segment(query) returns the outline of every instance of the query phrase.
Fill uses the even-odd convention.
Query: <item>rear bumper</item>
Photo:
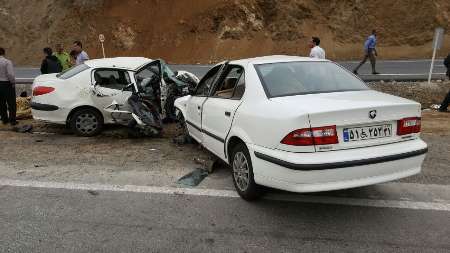
[[[264,160],[289,169],[306,171],[336,169],[350,167],[368,165],[393,161],[400,160],[422,155],[428,153],[428,148],[424,148],[422,149],[403,153],[371,158],[354,160],[348,161],[342,161],[330,163],[312,164],[298,164],[292,163],[273,157],[257,152],[255,152],[255,156],[260,159]]]
[[[309,192],[335,190],[370,185],[394,180],[410,176],[419,173],[427,150],[427,145],[419,139],[386,145],[355,149],[325,152],[305,153],[295,153],[268,149],[253,145],[249,145],[254,169],[255,183],[279,189],[297,192]]]
[[[46,104],[44,104],[33,102],[32,101],[30,105],[33,110],[46,111],[55,111],[59,109],[59,107],[54,105]]]
[[[35,109],[32,106],[32,113],[33,119],[42,121],[47,122],[59,124],[66,124],[68,114],[69,114],[70,110],[62,108],[58,108],[57,110],[48,111]]]

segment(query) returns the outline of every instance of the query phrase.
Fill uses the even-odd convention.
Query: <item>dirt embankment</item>
[[[363,42],[372,28],[379,29],[379,49],[381,58],[414,58],[429,57],[431,53],[431,44],[434,28],[441,25],[450,31],[450,2],[446,0],[423,0],[400,1],[378,0],[371,1],[351,0],[333,0],[325,1],[303,0],[138,0],[14,0],[0,0],[0,44],[8,49],[10,55],[18,65],[37,65],[41,56],[41,48],[60,42],[70,45],[73,40],[78,39],[84,41],[88,53],[93,57],[99,57],[101,50],[97,38],[99,33],[107,35],[106,50],[108,56],[136,55],[151,57],[163,57],[171,62],[184,63],[205,63],[214,62],[227,58],[237,58],[271,54],[286,54],[305,55],[309,50],[306,44],[312,35],[319,35],[330,59],[351,59],[360,57]],[[445,43],[441,56],[450,51],[450,43]]]
[[[445,81],[441,82],[432,82],[430,85],[426,82],[385,82],[369,83],[369,87],[376,90],[397,96],[402,97],[419,102],[422,106],[422,109],[429,109],[431,105],[436,104],[440,104],[443,100],[450,89],[450,81]]]

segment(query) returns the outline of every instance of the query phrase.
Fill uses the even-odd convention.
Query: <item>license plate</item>
[[[392,136],[392,124],[385,124],[381,125],[369,126],[349,128],[344,128],[343,132],[344,142],[360,141],[364,140],[373,139],[383,138]]]

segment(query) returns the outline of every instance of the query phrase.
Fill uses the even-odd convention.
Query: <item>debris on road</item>
[[[20,133],[31,133],[33,128],[33,126],[31,125],[23,125],[21,126],[14,127],[13,126],[12,131]]]
[[[91,195],[95,196],[99,195],[99,192],[92,190],[88,190],[87,192]]]
[[[211,155],[210,156],[208,159],[196,158],[194,158],[193,161],[197,164],[202,166],[202,168],[210,173],[212,173],[213,172],[215,167],[219,160]]]
[[[191,187],[199,185],[203,180],[205,178],[209,175],[208,171],[204,169],[200,168],[198,168],[193,171],[182,177],[177,181],[177,184],[179,184],[187,186],[191,186]]]
[[[26,92],[23,97],[21,93],[21,96],[16,98],[16,109],[17,107],[16,115],[17,120],[30,119],[32,118],[32,115],[30,103],[31,98],[32,97],[26,96]]]

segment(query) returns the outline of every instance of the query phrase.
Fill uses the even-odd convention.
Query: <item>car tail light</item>
[[[52,92],[56,89],[52,87],[40,86],[38,86],[33,89],[33,96],[37,96],[47,94]]]
[[[300,146],[319,145],[336,144],[338,143],[338,139],[337,135],[336,126],[325,126],[327,127],[322,127],[299,129],[294,131],[290,133],[282,139],[281,143],[287,145]]]
[[[421,130],[421,118],[419,117],[412,117],[410,118],[405,118],[398,121],[397,126],[397,135],[405,135],[415,133],[419,133]]]

